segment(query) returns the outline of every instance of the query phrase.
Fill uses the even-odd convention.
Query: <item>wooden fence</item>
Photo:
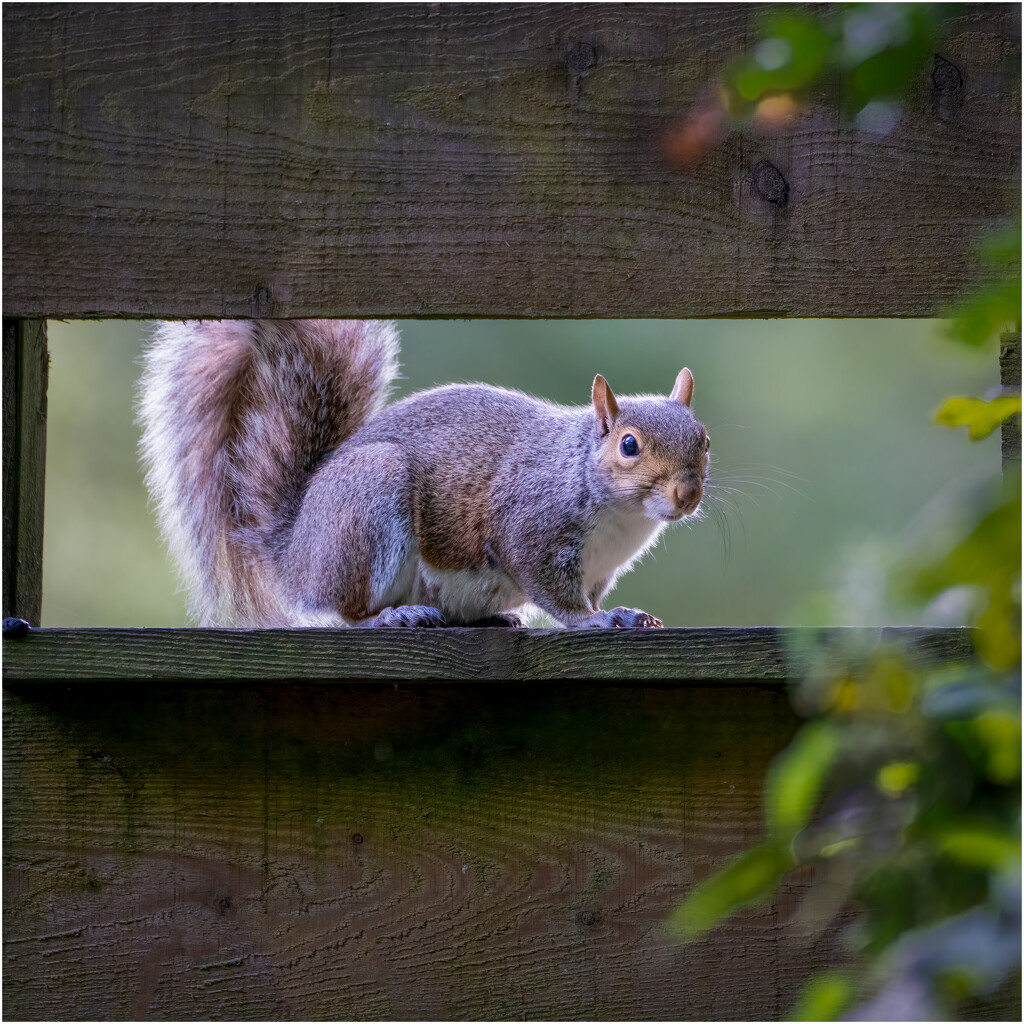
[[[645,633],[461,630],[408,634],[313,631],[33,630],[4,636],[4,1017],[12,1019],[776,1018],[784,1015],[810,970],[839,959],[838,922],[793,917],[803,878],[786,883],[773,906],[747,912],[692,947],[671,941],[663,922],[684,891],[760,835],[760,790],[767,765],[796,729],[784,684],[799,671],[804,634],[779,630],[675,629]],[[701,166],[682,171],[662,161],[656,140],[696,101],[728,57],[751,42],[757,9],[742,4],[4,5],[3,611],[39,626],[48,317],[467,316],[935,316],[978,280],[973,243],[1019,202],[1021,21],[1016,5],[964,5],[893,135],[872,137],[843,126],[827,93],[804,120],[775,136],[737,129]],[[916,630],[909,636],[922,660],[966,658],[971,642],[965,630]],[[1019,337],[1004,356],[1004,379],[1019,378]]]

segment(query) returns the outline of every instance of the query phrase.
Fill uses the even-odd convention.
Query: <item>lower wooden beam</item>
[[[685,892],[762,835],[762,779],[798,724],[781,689],[754,685],[670,688],[569,684],[560,687],[402,686],[37,686],[3,694],[4,821],[3,1014],[5,1020],[784,1020],[806,976],[841,957],[840,926],[796,913],[805,878],[786,883],[774,904],[750,910],[691,947],[667,934],[666,920]]]
[[[45,320],[5,319],[3,326],[3,617],[16,616],[39,625],[42,599],[42,564],[48,358]]]
[[[880,644],[902,644],[924,662],[966,660],[972,654],[970,631],[962,628],[808,629],[750,628],[659,629],[655,630],[513,630],[503,629],[371,630],[33,629],[24,638],[4,640],[3,677],[5,683],[126,681],[211,682],[235,680],[300,681],[475,681],[604,680],[667,683],[710,681],[755,680],[778,684],[803,674],[811,658],[827,657],[829,650],[868,652]]]

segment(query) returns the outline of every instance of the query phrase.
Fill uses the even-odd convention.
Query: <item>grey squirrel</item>
[[[145,354],[139,401],[147,479],[163,532],[191,590],[192,611],[201,624],[248,627],[350,624],[364,626],[520,625],[521,610],[533,605],[567,627],[658,627],[662,622],[639,609],[598,607],[617,577],[654,543],[666,525],[698,511],[708,470],[710,440],[690,409],[694,377],[683,368],[668,396],[615,397],[602,375],[594,377],[591,405],[566,408],[503,388],[479,384],[441,386],[385,406],[397,368],[398,337],[395,325],[385,321],[259,320],[159,324]]]

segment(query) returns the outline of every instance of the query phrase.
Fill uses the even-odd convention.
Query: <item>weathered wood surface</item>
[[[3,616],[16,616],[39,625],[42,600],[42,570],[48,358],[45,321],[8,319],[3,320],[3,492],[3,582],[2,586]]]
[[[1015,388],[1019,392],[1021,388],[1021,334],[1009,332],[1002,335],[1000,350],[1000,380],[1003,387]],[[1021,464],[1021,429],[1020,416],[1001,425],[1001,450],[1004,469],[1009,464]]]
[[[443,680],[542,681],[602,680],[668,683],[700,681],[759,680],[778,683],[797,676],[834,650],[848,657],[882,644],[900,644],[918,662],[935,663],[969,659],[972,649],[969,628],[808,629],[738,628],[638,630],[508,630],[504,629],[380,630],[319,630],[63,629],[34,630],[25,638],[4,640],[3,677],[6,683],[60,679],[66,682],[142,680],[169,682],[248,680],[310,681],[325,680]]]
[[[1020,114],[1020,13],[1017,4],[958,5],[940,56],[960,74],[937,76],[924,66],[896,130],[884,137],[843,126],[826,95],[782,135],[739,129],[699,167],[673,168],[659,155],[661,133],[679,123],[732,55],[751,44],[758,8],[744,4],[27,5],[4,4],[4,304],[8,314],[44,316],[238,317],[259,316],[931,316],[961,295],[974,279],[973,241],[1019,204]],[[758,192],[755,170],[766,161],[780,173],[788,188]]]
[[[17,1019],[491,1019],[766,1019],[783,1017],[807,972],[836,960],[838,943],[813,920],[794,921],[799,882],[783,888],[778,905],[746,913],[694,947],[676,945],[663,929],[666,917],[688,887],[760,837],[761,783],[770,759],[788,740],[796,724],[781,690],[753,686],[640,689],[576,684],[565,688],[277,686],[201,688],[128,685],[87,691],[57,685],[4,691],[4,1018]]]

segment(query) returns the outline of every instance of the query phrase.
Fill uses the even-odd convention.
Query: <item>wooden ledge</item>
[[[587,630],[438,629],[421,631],[304,629],[300,630],[135,629],[34,629],[22,639],[6,638],[3,644],[3,679],[5,683],[60,681],[75,682],[151,681],[158,682],[301,681],[537,681],[580,680],[661,683],[748,681],[779,683],[799,675],[829,651],[868,651],[882,644],[904,644],[921,663],[966,660],[972,653],[969,628],[786,629],[764,628],[670,628],[649,631]]]

